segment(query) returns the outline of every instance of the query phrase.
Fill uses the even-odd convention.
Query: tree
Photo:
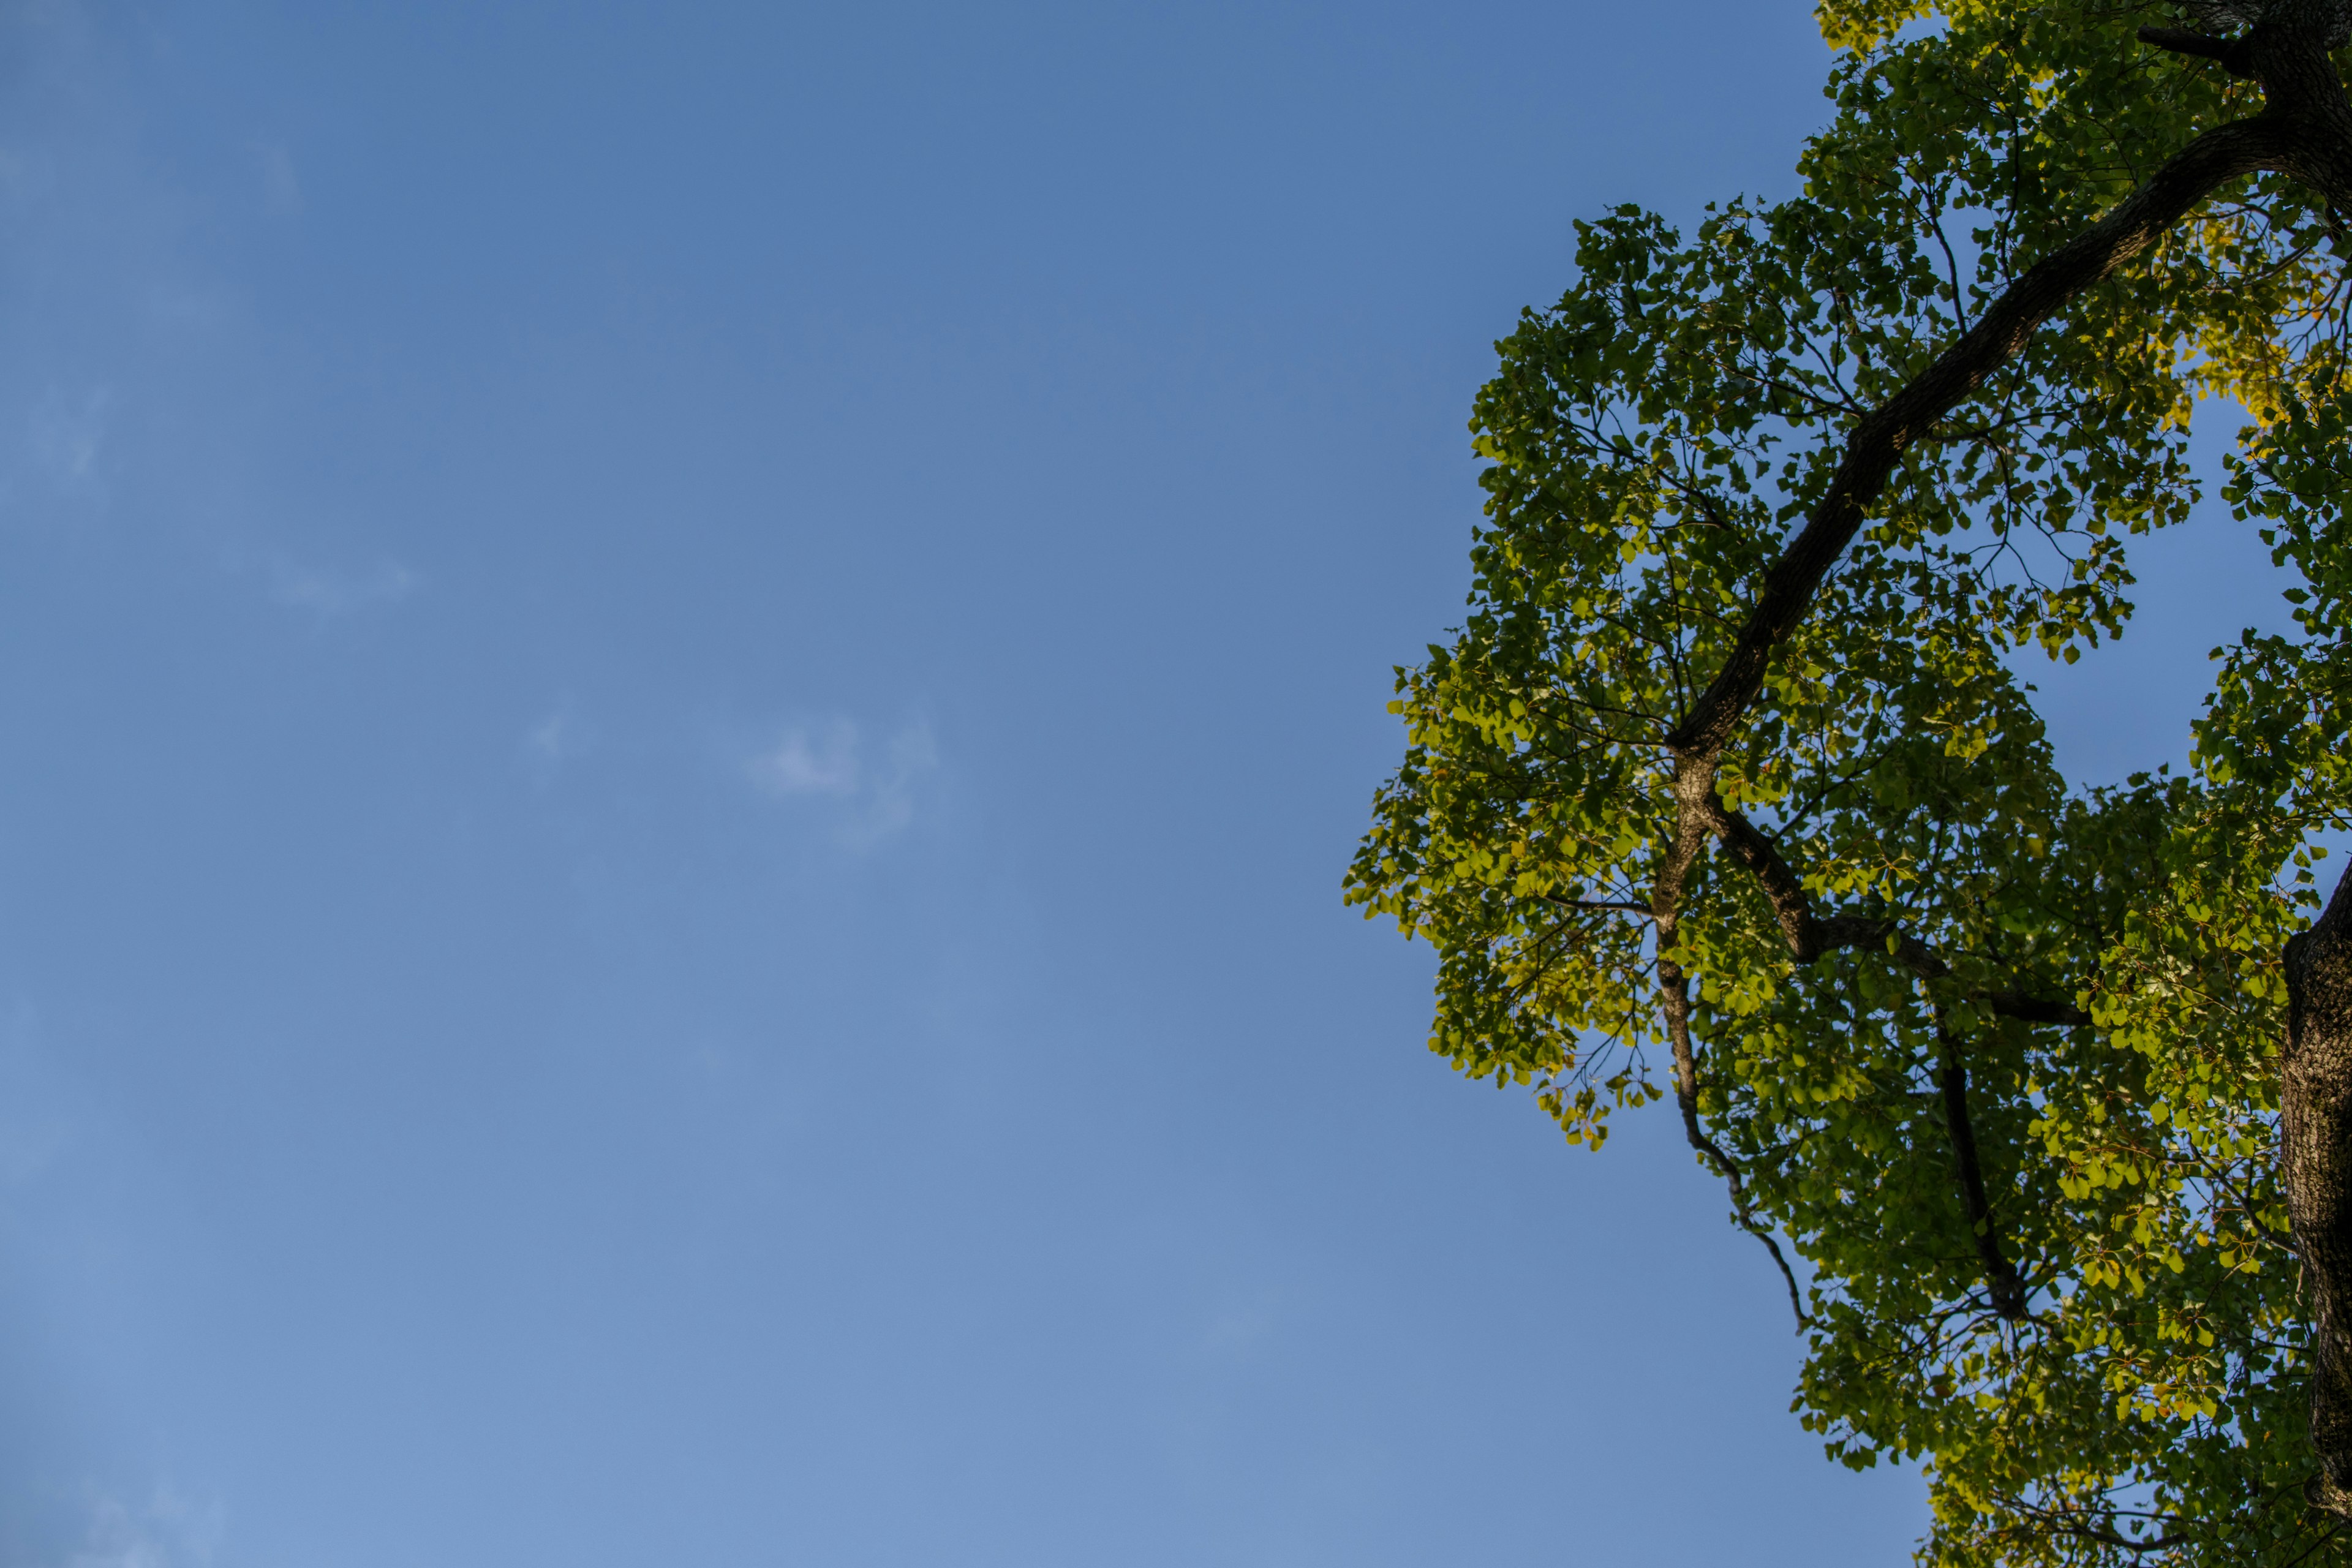
[[[1409,745],[1349,875],[1349,894],[1441,954],[1433,1047],[1471,1077],[1530,1087],[1572,1143],[1601,1144],[1613,1110],[1675,1097],[1689,1142],[1781,1269],[1808,1347],[1796,1407],[1846,1463],[1923,1459],[1936,1521],[1921,1557],[1941,1564],[2352,1562],[2352,875],[2321,905],[2318,838],[2352,820],[2352,127],[2336,52],[2352,37],[2352,0],[2152,5],[2084,0],[1820,0],[1835,115],[1801,153],[1802,196],[1712,207],[1690,237],[1633,206],[1580,226],[1575,281],[1556,307],[1524,314],[1472,419],[1487,498],[1465,626],[1396,684]],[[2222,647],[2186,769],[2084,788],[2061,778],[2019,666],[2039,652],[2069,662],[2125,626],[2129,539],[2184,521],[2200,491],[2185,447],[2192,408],[2211,398],[2247,411],[2221,494],[2279,567],[2299,630]]]

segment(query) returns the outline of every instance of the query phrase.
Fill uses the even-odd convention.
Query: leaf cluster
[[[2311,1469],[2294,1373],[2305,1344],[2273,1161],[2283,945],[2313,907],[2318,838],[2352,815],[2344,719],[2352,618],[2346,282],[2337,217],[2277,178],[2242,180],[2129,268],[2079,297],[1925,437],[1915,442],[1717,766],[1718,795],[1770,839],[1817,909],[1889,933],[1801,962],[1757,879],[1720,853],[1688,872],[1663,952],[1652,900],[1676,831],[1675,732],[1722,660],[1858,423],[1973,322],[2032,262],[2090,223],[2196,132],[2260,108],[2243,83],[2130,41],[2149,6],[1823,0],[1832,120],[1803,150],[1800,196],[1711,206],[1689,232],[1632,206],[1580,225],[1574,284],[1507,338],[1470,424],[1486,492],[1465,625],[1396,680],[1408,747],[1348,876],[1348,898],[1435,945],[1441,961],[1432,1047],[1470,1077],[1528,1087],[1571,1142],[1601,1146],[1616,1111],[1663,1098],[1660,963],[1694,976],[1699,1120],[1804,1266],[1807,1354],[1795,1408],[1843,1461],[1918,1460],[1929,1474],[1937,1524],[1920,1560],[1944,1564],[2352,1561],[2300,1489]],[[2300,629],[2222,648],[2187,771],[2084,788],[2060,776],[2022,669],[2036,657],[2070,661],[2121,634],[2131,614],[2128,542],[2187,519],[2200,492],[2186,444],[2192,410],[2219,398],[2248,410],[2221,495],[2278,563]],[[1947,1074],[1962,1069],[1992,1215],[1972,1223],[1957,1170]],[[1986,1229],[2031,1293],[2022,1321],[1995,1311],[1984,1267]],[[1996,1000],[2025,994],[2091,1021],[2027,1023]]]

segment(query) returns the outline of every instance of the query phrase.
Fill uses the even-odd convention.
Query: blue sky
[[[1783,189],[1826,62],[1802,5],[1157,5],[34,4],[0,13],[0,1568],[507,1568],[512,1564],[1884,1564],[1924,1523],[1913,1479],[1832,1468],[1786,1411],[1796,1352],[1777,1279],[1656,1113],[1594,1157],[1570,1151],[1524,1100],[1454,1080],[1423,1047],[1430,957],[1339,906],[1339,873],[1398,745],[1387,673],[1452,624],[1478,498],[1462,424],[1497,335],[1566,281],[1571,218],[1634,198],[1685,217],[1709,196]],[[2095,777],[2177,755],[2210,645],[2277,611],[2259,552],[2210,525],[2150,549],[2141,629],[2046,684],[2063,755]]]

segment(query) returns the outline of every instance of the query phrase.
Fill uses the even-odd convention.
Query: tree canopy
[[[1524,313],[1471,420],[1486,499],[1463,627],[1396,680],[1409,744],[1348,877],[1348,895],[1439,952],[1433,1047],[1470,1077],[1528,1087],[1572,1142],[1600,1147],[1618,1110],[1674,1097],[1691,1144],[1783,1271],[1807,1348],[1795,1408],[1844,1463],[1919,1460],[1934,1509],[1922,1561],[1949,1564],[2352,1563],[2352,887],[2321,880],[2322,837],[2352,825],[2352,113],[2341,81],[2348,0],[2168,5],[1821,0],[1833,116],[1800,154],[1801,196],[1716,205],[1688,232],[1632,205],[1580,223],[1574,280],[1555,306]],[[2093,786],[2060,775],[2028,679],[2035,658],[2076,660],[2126,623],[2131,540],[2187,521],[2201,487],[2186,446],[2192,409],[2218,398],[2246,411],[2218,489],[2249,550],[2270,554],[2298,630],[2222,647],[2185,766]]]

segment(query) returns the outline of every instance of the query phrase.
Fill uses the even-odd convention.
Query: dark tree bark
[[[2283,1063],[2281,1159],[2296,1248],[2315,1321],[2311,1381],[2312,1440],[2325,1466],[2326,1480],[2314,1489],[2314,1499],[2340,1513],[2352,1514],[2352,868],[2348,868],[2319,921],[2289,943],[2285,956],[2289,999],[2289,1035]]]

